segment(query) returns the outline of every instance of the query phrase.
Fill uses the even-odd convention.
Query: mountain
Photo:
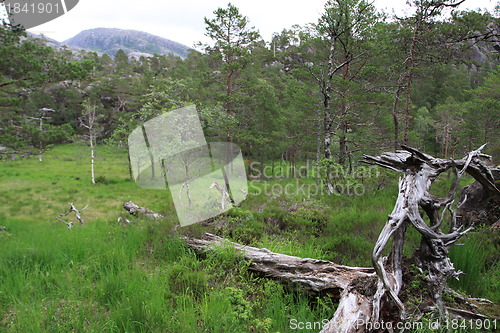
[[[65,44],[70,46],[77,47],[100,53],[106,53],[112,57],[121,49],[128,55],[138,58],[142,55],[146,56],[150,56],[154,54],[173,54],[183,58],[187,57],[189,47],[170,40],[144,32],[133,30],[126,30],[111,28],[97,28],[95,29],[85,30],[73,37],[63,42]]]
[[[38,41],[42,43],[44,45],[58,50],[65,49],[70,51],[75,55],[82,51],[85,51],[85,49],[79,47],[66,45],[66,44],[57,41],[42,34],[35,34],[28,31],[27,32],[27,37],[20,38],[23,40],[25,39],[33,41]]]
[[[54,48],[59,48],[64,46],[64,44],[46,36],[32,33],[26,30],[27,36],[26,38],[22,37],[23,41],[24,39],[33,40],[42,40],[45,45]]]

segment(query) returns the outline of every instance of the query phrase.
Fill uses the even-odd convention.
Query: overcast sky
[[[226,7],[229,0],[104,0],[80,0],[77,6],[66,14],[47,23],[28,30],[34,33],[43,34],[58,41],[62,41],[74,36],[83,30],[102,27],[140,30],[170,39],[192,47],[195,42],[200,41],[206,42],[204,21],[204,17],[213,17],[213,11],[220,7]],[[302,25],[317,21],[326,0],[312,0],[298,1],[282,0],[231,0],[230,2],[238,7],[241,13],[249,18],[251,26],[255,27],[266,41],[270,41],[272,34],[296,24]],[[379,9],[391,13],[395,10],[400,15],[406,11],[406,0],[374,0],[375,6]],[[468,0],[459,8],[486,9],[493,13],[497,0]]]

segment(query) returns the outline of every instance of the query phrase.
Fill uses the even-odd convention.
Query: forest
[[[224,141],[228,135],[240,146],[247,158],[262,163],[280,159],[295,161],[330,159],[343,166],[353,166],[362,154],[395,149],[402,143],[417,147],[442,157],[458,156],[486,142],[490,153],[498,151],[498,18],[491,13],[452,11],[442,2],[416,1],[414,16],[394,19],[375,11],[373,6],[361,1],[333,1],[328,3],[322,16],[308,26],[296,26],[275,34],[272,41],[263,41],[246,17],[234,6],[217,10],[211,17],[207,12],[206,33],[214,43],[199,46],[200,51],[191,50],[187,58],[163,56],[130,60],[122,51],[112,57],[83,51],[78,54],[62,49],[50,49],[37,40],[25,40],[21,30],[2,28],[0,101],[2,126],[0,134],[2,146],[17,151],[31,151],[30,147],[46,146],[70,141],[85,131],[77,120],[85,116],[85,104],[96,108],[99,115],[97,142],[123,146],[130,131],[140,123],[164,112],[183,105],[195,104],[202,119],[208,141]],[[44,122],[42,132],[36,118],[51,117]],[[44,107],[55,112],[43,114]]]
[[[114,56],[89,51],[47,47],[42,39],[30,38],[22,28],[4,24],[0,31],[0,225],[0,297],[0,330],[8,332],[66,331],[153,332],[262,332],[321,331],[339,306],[336,297],[302,293],[247,271],[250,262],[227,243],[201,256],[181,239],[209,232],[238,243],[294,256],[332,261],[338,264],[371,267],[370,255],[398,195],[398,173],[366,165],[366,161],[388,167],[374,156],[399,157],[401,146],[426,164],[434,157],[447,162],[446,171],[432,186],[435,196],[459,195],[457,185],[469,185],[477,176],[463,174],[476,157],[493,156],[487,167],[493,169],[500,161],[500,53],[498,5],[494,13],[460,9],[461,0],[410,0],[411,14],[401,18],[378,11],[368,0],[328,0],[316,22],[276,32],[270,42],[263,39],[248,17],[232,4],[206,14],[205,27],[210,44],[198,43],[185,58],[169,55],[133,58],[120,49]],[[136,188],[127,154],[129,135],[147,121],[183,106],[196,107],[207,142],[233,142],[241,148],[249,180],[249,198],[222,215],[193,226],[178,228],[171,193]],[[498,232],[489,227],[493,223],[480,222],[459,247],[450,249],[451,260],[466,273],[464,279],[447,284],[471,299],[490,299],[488,308],[479,307],[489,322],[499,316]],[[402,279],[410,286],[400,292],[400,299],[419,321],[430,322],[436,313],[424,308],[425,271],[411,264]],[[128,200],[163,214],[163,223],[146,217],[130,217],[121,206]],[[402,254],[410,258],[420,241],[417,230],[409,231]],[[68,201],[84,220],[67,223]],[[447,290],[442,298],[457,307],[459,297]],[[494,331],[493,327],[468,326],[454,331]],[[417,332],[446,332],[441,328],[407,330]],[[456,161],[462,161],[463,172],[456,173]],[[499,212],[497,202],[490,211]]]

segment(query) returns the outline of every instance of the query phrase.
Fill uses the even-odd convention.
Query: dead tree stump
[[[448,256],[449,249],[464,235],[471,230],[471,226],[464,230],[464,226],[458,226],[456,209],[461,203],[455,204],[459,181],[463,174],[467,173],[474,177],[489,192],[499,196],[500,192],[496,187],[491,171],[479,158],[491,158],[481,153],[484,146],[467,154],[464,158],[457,160],[436,158],[404,145],[403,150],[392,153],[384,153],[378,157],[364,156],[364,162],[388,168],[401,173],[398,196],[394,209],[379,236],[372,255],[372,261],[380,282],[373,300],[371,320],[375,322],[379,321],[384,308],[394,313],[394,304],[402,320],[406,319],[407,315],[399,294],[403,286],[403,251],[406,229],[411,226],[415,227],[421,235],[421,243],[410,260],[425,277],[427,291],[426,300],[427,310],[435,309],[442,317],[448,317],[448,313],[443,303],[442,296],[448,278],[460,276],[461,272],[455,270]],[[451,169],[455,177],[447,198],[440,198],[429,193],[432,182],[441,174]],[[382,255],[392,237],[392,244],[387,257]],[[442,232],[445,227],[448,232]],[[425,212],[425,217],[421,212]]]

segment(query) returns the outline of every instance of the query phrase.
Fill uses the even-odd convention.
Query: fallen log
[[[350,332],[351,327],[356,327],[357,330],[362,329],[364,323],[368,323],[371,315],[371,309],[370,304],[376,289],[377,279],[373,268],[355,267],[340,265],[328,261],[291,256],[272,252],[267,249],[256,248],[235,243],[206,232],[201,238],[186,239],[188,246],[198,252],[204,252],[221,245],[225,244],[233,247],[241,252],[245,260],[250,260],[249,269],[264,276],[278,281],[292,288],[298,287],[312,295],[339,298],[340,302],[334,317],[328,325],[333,325],[331,332]]]
[[[224,245],[233,247],[241,252],[245,260],[251,260],[249,269],[266,277],[274,279],[286,284],[295,289],[299,288],[305,291],[310,295],[321,296],[327,295],[331,297],[340,298],[343,291],[356,279],[371,279],[375,278],[375,272],[373,268],[352,267],[340,265],[327,261],[308,258],[304,258],[286,255],[272,252],[264,248],[259,248],[238,244],[209,233],[205,233],[199,238],[190,238],[186,239],[187,245],[198,253],[202,253],[210,250],[214,247]]]
[[[137,216],[135,217],[144,216],[150,218],[157,219],[161,219],[166,218],[162,215],[154,212],[149,209],[142,207],[141,207],[130,201],[129,202],[125,202],[123,205],[124,209],[126,210],[132,215]]]
[[[200,238],[185,238],[187,245],[196,252],[202,254],[219,246],[230,246],[240,251],[244,259],[250,261],[249,269],[261,276],[278,281],[293,290],[299,289],[313,296],[324,296],[339,299],[339,304],[333,318],[323,328],[322,332],[346,333],[355,332],[371,332],[370,327],[376,326],[372,320],[373,303],[376,299],[376,295],[379,289],[383,285],[376,275],[375,269],[368,267],[351,267],[337,264],[328,261],[291,256],[272,252],[264,248],[258,248],[239,244],[209,233],[204,233]],[[463,304],[466,309],[445,307],[451,318],[457,318],[469,320],[484,319],[488,317],[480,313],[477,304],[487,304],[492,302],[485,299],[474,299],[463,296],[447,287],[445,291],[455,298],[454,304]],[[397,314],[391,320],[394,327]],[[409,320],[416,320],[420,318],[412,318]],[[391,319],[387,317],[383,320]]]

